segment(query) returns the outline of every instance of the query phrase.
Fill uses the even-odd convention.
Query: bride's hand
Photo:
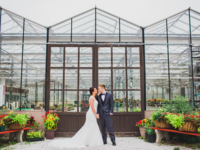
[[[99,119],[99,114],[96,114],[96,118]]]

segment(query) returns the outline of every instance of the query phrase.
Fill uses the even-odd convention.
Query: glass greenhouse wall
[[[115,112],[131,112],[133,107],[137,111],[141,111],[141,105],[144,105],[144,110],[153,110],[159,108],[162,101],[180,98],[192,101],[197,107],[200,100],[199,92],[200,90],[199,80],[200,70],[200,13],[191,9],[187,9],[170,17],[145,27],[140,26],[118,17],[98,8],[94,8],[52,26],[46,27],[16,14],[1,7],[0,12],[0,69],[0,106],[5,105],[7,108],[15,110],[36,110],[54,108],[56,104],[64,108],[56,110],[67,112],[72,109],[75,112],[84,112],[88,106],[84,102],[88,97],[87,89],[95,84],[92,82],[97,78],[97,83],[105,83],[109,93],[113,93],[116,104]],[[71,102],[66,109],[61,105],[70,100]],[[48,75],[50,79],[50,88],[46,85]],[[90,48],[98,46],[95,52]],[[143,77],[141,74],[142,68],[145,73]],[[118,99],[120,102],[120,109],[117,105]],[[93,73],[96,69],[99,74]],[[47,61],[49,55],[51,61]],[[51,45],[54,48],[48,49]],[[97,62],[93,63],[96,57]],[[50,62],[50,69],[47,67]],[[144,100],[141,99],[144,94]],[[51,91],[47,92],[48,88]],[[140,52],[139,47],[142,48]]]

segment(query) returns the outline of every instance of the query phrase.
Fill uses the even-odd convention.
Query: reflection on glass
[[[98,67],[111,67],[111,48],[109,47],[99,47],[98,52]]]
[[[51,67],[63,67],[63,49],[65,48],[61,47],[51,47]]]
[[[141,96],[140,91],[128,91],[128,112],[140,112],[141,110]]]
[[[109,69],[99,69],[98,72],[98,84],[104,84],[106,87],[106,89],[111,89],[111,70]]]
[[[93,63],[92,58],[92,47],[80,47],[80,63],[79,61],[80,67],[92,67],[92,61]]]
[[[65,89],[77,89],[78,74],[78,70],[76,69],[65,69]]]
[[[140,89],[140,70],[138,69],[127,69],[128,79],[128,89]]]
[[[79,91],[79,105],[80,103],[79,111],[82,112],[86,112],[89,108],[89,99],[90,95],[89,91]]]
[[[125,67],[125,47],[113,47],[113,67]]]
[[[65,96],[63,97],[65,97],[64,104],[64,112],[77,112],[77,91],[66,91],[64,92]]]
[[[140,67],[140,58],[139,47],[127,47],[127,67]]]
[[[78,47],[65,47],[65,67],[78,67]]]
[[[60,91],[50,91],[50,97],[49,106],[49,110],[60,111],[62,111],[62,104],[63,98],[62,93],[64,92]]]
[[[114,112],[126,112],[126,91],[113,91],[113,95],[114,107]]]
[[[113,89],[126,89],[126,76],[125,69],[113,69]]]
[[[57,69],[51,69],[50,72],[50,89],[63,89],[63,70]]]
[[[79,82],[79,88],[82,89],[90,89],[88,88],[92,87],[92,69],[80,69]]]

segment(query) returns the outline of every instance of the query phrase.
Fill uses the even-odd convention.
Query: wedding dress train
[[[91,147],[95,147],[103,145],[102,135],[101,134],[97,121],[96,117],[91,108],[91,106],[90,106],[86,114],[86,119],[84,124],[81,128],[72,138],[66,139],[55,139],[47,145],[58,148],[83,148],[87,146]],[[94,107],[97,113],[97,111],[98,101],[92,96],[90,96],[89,101],[91,98],[94,99]]]

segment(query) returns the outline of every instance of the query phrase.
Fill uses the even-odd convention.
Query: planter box
[[[25,141],[29,142],[42,141],[45,139],[43,138],[34,138],[32,139],[28,139]]]
[[[45,131],[46,137],[46,139],[54,139],[55,131],[51,131],[47,130]]]
[[[148,135],[149,136],[145,131],[145,139],[149,140],[148,139]]]

